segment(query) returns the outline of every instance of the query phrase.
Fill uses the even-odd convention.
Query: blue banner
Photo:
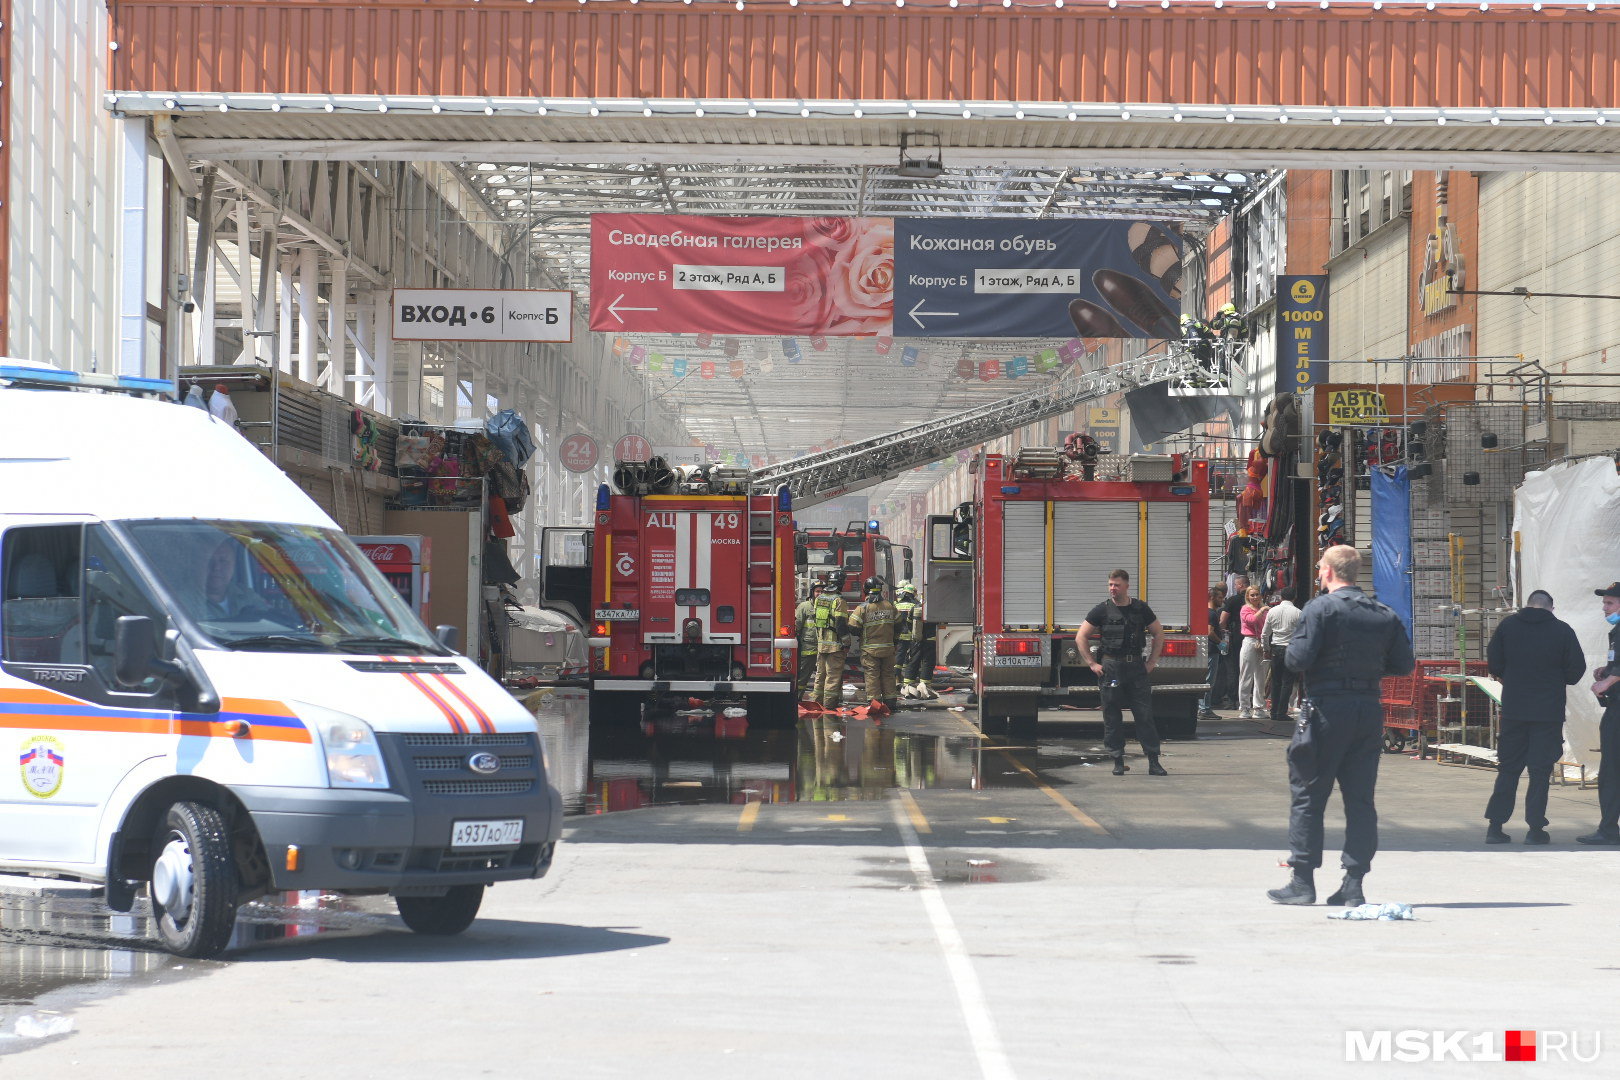
[[[1172,229],[1155,223],[1108,220],[1031,221],[940,217],[894,220],[894,334],[903,337],[1118,337],[1179,338],[1181,237]]]
[[[1284,275],[1278,277],[1276,295],[1278,314],[1277,345],[1277,393],[1299,392],[1326,381],[1329,338],[1327,279],[1326,275]]]
[[[1411,569],[1411,538],[1410,483],[1405,466],[1395,466],[1392,476],[1377,467],[1371,473],[1373,585],[1376,598],[1399,614],[1410,638],[1412,628]]]

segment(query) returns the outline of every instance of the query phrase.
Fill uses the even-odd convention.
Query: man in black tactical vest
[[[1099,654],[1091,658],[1090,667],[1098,681],[1102,702],[1105,746],[1114,759],[1114,776],[1130,771],[1124,760],[1123,706],[1131,708],[1137,737],[1148,759],[1150,775],[1168,775],[1160,763],[1160,741],[1153,715],[1149,675],[1154,671],[1164,646],[1164,629],[1146,602],[1129,597],[1129,572],[1119,568],[1110,573],[1108,584],[1110,598],[1091,610],[1077,632],[1077,646],[1082,656],[1091,657],[1091,638],[1100,638]],[[1143,656],[1151,637],[1151,649]]]
[[[1599,824],[1595,832],[1575,837],[1579,843],[1590,845],[1620,845],[1620,689],[1616,689],[1620,681],[1620,637],[1620,581],[1594,591],[1601,598],[1605,620],[1609,628],[1605,663],[1594,670],[1591,689],[1604,709],[1600,723],[1600,745],[1601,765],[1598,778]]]
[[[1364,902],[1362,882],[1378,847],[1374,792],[1383,744],[1382,677],[1411,673],[1415,663],[1409,638],[1398,615],[1356,588],[1362,558],[1353,546],[1337,545],[1325,549],[1316,568],[1325,594],[1309,601],[1291,638],[1283,661],[1303,677],[1305,697],[1287,754],[1291,795],[1289,835],[1291,879],[1284,887],[1268,891],[1268,897],[1278,904],[1303,905],[1315,903],[1314,870],[1323,863],[1323,813],[1335,783],[1339,785],[1346,821],[1342,860],[1345,875],[1339,890],[1328,897],[1327,903],[1357,906]]]

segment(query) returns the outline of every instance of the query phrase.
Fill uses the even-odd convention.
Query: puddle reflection
[[[616,717],[591,723],[588,694],[579,690],[540,691],[526,699],[538,721],[553,775],[569,814],[592,814],[674,804],[879,800],[896,787],[976,789],[981,783],[981,741],[940,710],[906,711],[878,723],[861,717],[804,717],[791,727],[760,726],[740,717],[665,714],[643,720]]]

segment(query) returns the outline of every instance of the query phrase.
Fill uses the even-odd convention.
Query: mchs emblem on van
[[[50,798],[58,792],[62,785],[65,761],[64,750],[61,741],[49,736],[33,736],[23,741],[20,757],[20,766],[23,783],[28,793],[40,798]]]
[[[468,760],[468,767],[474,772],[485,775],[493,774],[499,771],[501,767],[500,759],[496,754],[488,752],[480,752],[470,756]]]

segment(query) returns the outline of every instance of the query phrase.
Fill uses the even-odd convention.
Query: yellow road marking
[[[763,805],[762,801],[750,801],[744,805],[738,824],[738,832],[744,832],[751,831]]]
[[[1112,837],[1111,833],[1092,817],[1076,806],[1063,795],[1043,782],[1033,771],[1006,752],[1005,748],[990,747],[1000,751],[1005,758],[1037,787],[1082,826],[1100,835]],[[982,740],[989,738],[962,714],[952,714],[959,722]]]
[[[901,788],[899,792],[899,797],[910,820],[916,831],[921,834],[931,833],[931,828],[925,816],[914,798],[908,790]]]
[[[1017,820],[1013,818],[1001,817],[981,817],[977,819],[990,823],[997,824],[1007,824]]]
[[[847,815],[839,814],[830,814],[824,816],[823,820],[834,821],[846,821],[850,819]]]
[[[1081,825],[1100,835],[1112,836],[1105,827],[1076,806],[1060,793],[1043,782],[1033,771],[1010,755],[1002,754],[1017,769],[1028,777],[1035,786],[1055,802]]]

